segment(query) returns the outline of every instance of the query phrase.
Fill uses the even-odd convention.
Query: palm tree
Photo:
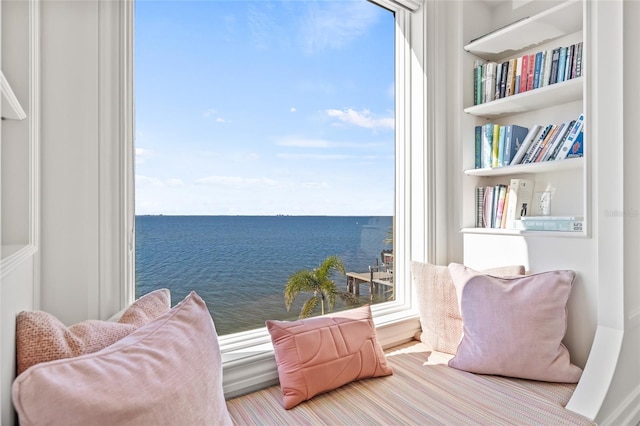
[[[332,310],[338,296],[349,304],[354,306],[357,302],[357,298],[352,293],[339,291],[334,281],[329,278],[332,271],[338,272],[343,275],[346,273],[344,264],[338,256],[333,255],[326,258],[319,267],[312,270],[300,270],[291,275],[286,285],[284,295],[288,312],[292,303],[300,292],[312,292],[313,296],[304,303],[300,313],[299,318],[306,318],[310,316],[319,303],[321,307],[321,314],[324,315],[328,311]]]

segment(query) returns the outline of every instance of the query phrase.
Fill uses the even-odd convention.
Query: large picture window
[[[241,1],[189,2],[145,1],[136,3],[135,23],[136,175],[136,296],[164,286],[170,289],[175,303],[194,289],[205,299],[220,335],[234,335],[263,327],[266,319],[290,319],[372,303],[379,306],[399,301],[395,278],[404,271],[396,253],[397,225],[398,144],[406,143],[397,131],[398,117],[403,121],[404,108],[398,109],[399,66],[398,36],[404,29],[398,13],[365,0],[309,0],[290,2]],[[331,259],[336,260],[321,287],[302,285],[296,274],[316,277],[322,263]],[[297,290],[292,300],[285,300],[286,291]]]

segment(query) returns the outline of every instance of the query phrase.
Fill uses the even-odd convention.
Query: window
[[[393,300],[393,220],[395,192],[395,20],[392,12],[364,0],[325,1],[249,2],[139,2],[136,11],[136,296],[161,287],[170,287],[175,302],[194,289],[205,298],[221,336],[263,327],[265,319],[293,319],[315,299],[314,293],[302,291],[287,312],[283,297],[284,285],[295,271],[314,268],[329,256],[337,255],[346,267],[347,277],[331,274],[340,295],[333,310]],[[318,305],[312,314],[322,313]]]
[[[430,227],[426,220],[428,183],[424,166],[429,156],[424,142],[426,138],[426,69],[426,63],[424,49],[426,12],[412,1],[400,0],[403,4],[394,1],[378,0],[375,2],[392,12],[382,11],[393,17],[395,64],[395,169],[395,196],[393,233],[395,299],[391,302],[374,305],[374,314],[380,339],[383,344],[389,344],[412,334],[417,321],[411,307],[410,283],[408,269],[411,259],[425,259],[426,231]],[[256,329],[221,337],[221,341],[225,362],[225,393],[232,395],[249,390],[254,386],[262,386],[278,377],[273,368],[273,357],[268,336],[264,329]],[[183,74],[163,81],[168,82],[166,91],[196,90],[181,86],[188,78],[188,73],[178,67],[173,67]],[[218,115],[216,105],[201,105],[193,110],[213,122],[224,123],[226,118]],[[137,163],[157,154],[151,149],[147,150],[137,143]],[[161,102],[157,103],[170,112],[177,112],[190,107],[173,102]],[[152,138],[157,135],[147,133],[138,125],[138,142],[145,138]],[[182,185],[184,181],[172,181],[156,182],[149,178],[148,184],[169,184]],[[336,109],[334,118],[349,113],[349,109]],[[295,105],[290,104],[288,113],[295,114],[300,112]],[[172,66],[181,63],[179,56],[173,60]],[[188,55],[196,53],[188,49],[182,53]],[[183,154],[178,150],[171,154],[177,157]],[[250,68],[251,62],[249,56],[245,67]],[[136,99],[139,110],[141,99]],[[170,113],[167,119],[176,119]],[[137,164],[137,169],[142,170],[141,164]],[[136,56],[142,52],[137,48]],[[163,78],[158,74],[153,78]]]

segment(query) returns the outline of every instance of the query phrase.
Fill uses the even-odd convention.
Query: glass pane
[[[394,207],[395,25],[393,13],[365,0],[331,1],[141,1],[136,3],[135,40],[136,154],[136,297],[163,286],[171,290],[173,304],[194,290],[206,300],[220,335],[262,327],[266,319],[296,319],[313,292],[301,291],[287,310],[283,294],[294,273],[304,270],[317,279],[314,270],[330,256],[337,256],[345,268],[346,275],[332,270],[325,278],[335,285],[323,285],[326,294],[336,292],[335,311],[370,302],[378,303],[393,299],[393,256],[392,233]],[[321,302],[311,314],[321,314]]]

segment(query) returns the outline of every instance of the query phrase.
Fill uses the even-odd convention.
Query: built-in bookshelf
[[[489,167],[477,162],[477,128],[490,122],[502,127],[513,125],[525,127],[557,125],[577,119],[581,114],[585,114],[586,62],[587,47],[583,35],[583,1],[571,0],[553,6],[528,16],[519,16],[514,12],[511,23],[495,29],[487,28],[486,32],[463,46],[466,53],[464,64],[469,70],[466,74],[471,81],[464,85],[464,113],[474,118],[464,123],[472,123],[462,134],[464,179],[462,195],[465,199],[462,204],[467,207],[463,219],[463,233],[520,235],[586,236],[588,231],[586,178],[588,143],[585,124],[580,137],[584,150],[578,158],[569,158],[557,161],[546,161]],[[512,178],[534,181],[533,204],[540,204],[535,197],[550,197],[550,209],[543,212],[551,216],[584,218],[585,225],[582,230],[569,232],[524,230],[508,224],[504,227],[477,227],[477,211],[472,213],[469,208],[478,204],[476,188],[509,185]],[[515,91],[501,97],[495,92],[482,99],[478,99],[477,64],[490,62],[500,64],[507,62],[515,64],[524,57],[533,57],[540,52],[551,52],[565,48],[567,56],[573,51],[572,61],[579,56],[583,70],[577,74],[567,69],[564,80],[537,84],[521,92]]]

